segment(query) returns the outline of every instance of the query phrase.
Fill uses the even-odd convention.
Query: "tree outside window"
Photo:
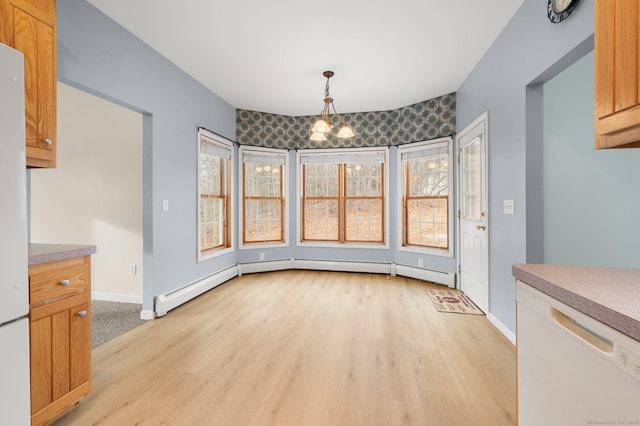
[[[448,250],[450,244],[449,213],[450,159],[449,147],[447,143],[442,142],[424,146],[419,149],[401,152],[403,179],[403,246],[414,246]]]
[[[301,157],[302,171],[302,241],[349,243],[385,243],[385,187],[384,182],[385,156],[383,152],[357,154],[354,150],[338,154],[308,153]]]
[[[260,151],[244,150],[242,154],[243,168],[243,244],[264,243],[282,243],[285,239],[285,217],[284,176],[286,161],[286,153],[276,150],[270,151],[264,150]]]
[[[232,146],[200,130],[199,138],[198,184],[199,200],[198,210],[199,254],[201,258],[206,256],[220,249],[231,246],[230,227],[230,193],[231,184],[230,179]]]

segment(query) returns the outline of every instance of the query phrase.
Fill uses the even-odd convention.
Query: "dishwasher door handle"
[[[587,343],[605,353],[613,353],[614,347],[612,341],[604,337],[562,312],[552,307],[551,308],[551,315],[555,321],[555,322]]]

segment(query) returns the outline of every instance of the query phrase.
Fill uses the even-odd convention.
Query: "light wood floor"
[[[369,274],[299,271],[294,270],[242,276],[229,281],[162,317],[145,324],[93,350],[93,393],[55,424],[63,425],[349,425],[509,425],[515,423],[515,347],[482,316],[437,313],[426,292],[432,285],[408,278]]]

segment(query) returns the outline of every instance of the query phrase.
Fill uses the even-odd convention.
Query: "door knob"
[[[43,140],[43,143],[46,145],[52,145],[52,143],[53,143],[51,139],[47,138]]]
[[[476,228],[478,230],[486,230],[486,226],[482,225],[477,225]]]
[[[78,316],[82,317],[86,317],[87,313],[87,311],[86,310],[82,310],[78,312]]]

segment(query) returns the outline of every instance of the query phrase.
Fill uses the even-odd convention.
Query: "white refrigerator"
[[[29,327],[28,314],[27,228],[26,154],[25,141],[24,98],[24,61],[22,53],[0,43],[0,273],[3,277],[0,281],[0,425],[30,425]]]

